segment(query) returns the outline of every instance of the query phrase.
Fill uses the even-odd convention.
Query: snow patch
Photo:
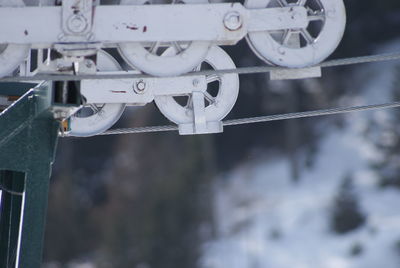
[[[378,177],[370,166],[371,161],[379,159],[380,153],[364,133],[371,118],[378,119],[382,122],[389,122],[389,110],[374,112],[353,113],[346,116],[344,128],[331,127],[321,142],[313,168],[303,170],[298,183],[292,182],[287,159],[279,158],[272,160],[267,156],[259,158],[257,162],[247,162],[224,176],[215,186],[215,204],[216,238],[204,245],[204,253],[200,263],[201,268],[279,268],[296,267],[353,268],[400,267],[400,214],[397,207],[400,202],[400,191],[392,188],[381,188],[377,186]],[[331,230],[329,222],[333,201],[344,178],[351,173],[361,208],[367,217],[366,224],[349,233],[338,235]],[[361,87],[360,97],[351,99],[354,105],[391,102],[390,91],[395,74],[396,62],[382,64],[366,65],[358,71],[351,83]],[[400,46],[400,41],[379,52],[392,51]]]

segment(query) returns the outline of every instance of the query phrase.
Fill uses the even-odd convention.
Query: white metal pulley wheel
[[[11,74],[27,57],[29,53],[30,49],[30,45],[10,44],[0,44],[0,77],[2,77]],[[0,0],[0,7],[15,7],[24,6],[24,2],[21,0]]]
[[[277,31],[261,32],[250,32],[246,38],[254,53],[266,62],[282,66],[293,68],[311,66],[321,62],[331,54],[339,44],[342,38],[344,32],[346,21],[345,7],[342,0],[246,0],[245,6],[250,9],[278,7],[304,6],[307,10],[309,25],[305,28],[289,29]]]
[[[239,90],[239,79],[237,74],[221,74],[219,75],[214,74],[206,76],[207,84],[207,91],[204,92],[205,108],[205,118],[207,122],[213,122],[222,120],[232,109],[237,99]],[[183,124],[192,123],[194,119],[192,98],[191,94],[184,96],[155,96],[155,102],[160,111],[171,121],[177,124]],[[198,66],[197,70],[203,69],[207,65],[215,70],[224,69],[235,69],[236,67],[234,63],[228,54],[224,50],[217,46],[211,47],[207,56],[202,64]],[[166,53],[173,53],[170,48]]]
[[[87,104],[69,119],[70,136],[86,137],[95,135],[103,132],[110,128],[121,116],[125,108],[126,104],[110,103],[104,104]],[[110,55],[100,49],[97,54],[97,67],[99,71],[116,71],[121,70],[121,68],[117,61]]]
[[[191,71],[203,61],[206,56],[211,43],[206,41],[194,41],[190,42],[157,42],[149,44],[139,43],[127,43],[119,44],[119,49],[122,56],[126,62],[136,69],[138,69],[146,73],[157,76],[170,76],[179,75]],[[121,0],[121,4],[133,5],[154,4],[150,0]],[[208,3],[208,0],[172,0],[172,4],[201,4]],[[167,56],[163,52],[169,47],[174,47],[174,52]]]

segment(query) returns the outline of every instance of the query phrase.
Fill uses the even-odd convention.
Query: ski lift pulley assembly
[[[207,69],[211,70],[232,69],[236,68],[231,58],[220,46],[233,45],[245,38],[251,49],[259,58],[268,64],[294,69],[294,72],[316,65],[324,60],[335,50],[342,38],[346,22],[343,0],[246,0],[244,4],[236,3],[210,3],[206,0],[174,0],[170,3],[156,3],[151,0],[122,0],[117,4],[103,5],[97,0],[0,0],[0,77],[17,76],[31,77],[42,74],[75,76],[81,74],[149,74],[143,79],[86,79],[79,81],[83,103],[81,109],[72,116],[63,118],[68,123],[65,132],[72,136],[92,136],[106,131],[120,118],[126,106],[141,106],[153,101],[165,117],[179,126],[179,134],[198,134],[222,132],[222,119],[230,112],[236,101],[239,89],[239,79],[237,74],[196,75],[196,71]]]

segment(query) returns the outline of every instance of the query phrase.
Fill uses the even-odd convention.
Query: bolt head
[[[241,28],[243,23],[242,18],[242,16],[237,11],[233,11],[226,14],[224,18],[224,26],[229,30],[233,31],[237,30]]]
[[[137,83],[137,88],[142,91],[143,90],[145,89],[145,83],[142,81],[141,81]]]
[[[88,24],[85,18],[81,15],[72,15],[68,20],[67,25],[69,30],[74,33],[81,33],[85,31],[88,26]]]
[[[140,80],[134,84],[133,88],[136,93],[140,94],[144,93],[144,92],[146,89],[146,83],[142,80]]]
[[[85,64],[87,68],[92,68],[94,64],[93,63],[91,60],[85,60]]]

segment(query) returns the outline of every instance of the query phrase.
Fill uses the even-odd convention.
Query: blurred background
[[[45,241],[44,268],[241,268],[332,267],[339,268],[400,267],[400,126],[400,110],[391,109],[371,112],[230,127],[226,127],[224,133],[216,135],[180,136],[176,133],[143,134],[86,138],[62,138],[59,143],[52,179]],[[270,81],[268,74],[242,75],[238,102],[227,118],[237,118],[345,106],[381,103],[400,99],[400,62],[381,63],[324,69],[322,78],[290,81]],[[331,58],[338,58],[399,51],[400,45],[400,2],[396,0],[345,0],[348,18],[347,28],[341,45]],[[152,103],[144,107],[127,110],[117,126],[146,126],[169,123]],[[262,65],[243,40],[238,45],[224,48],[240,67]]]

